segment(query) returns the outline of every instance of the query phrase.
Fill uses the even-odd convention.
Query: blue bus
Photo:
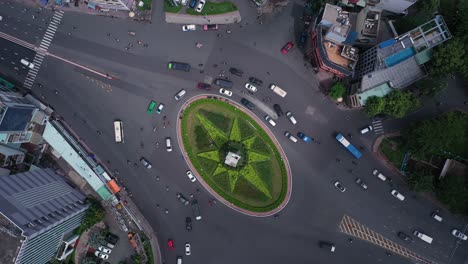
[[[338,134],[336,137],[336,140],[340,142],[356,159],[359,159],[362,155],[362,153],[357,150],[342,134]]]

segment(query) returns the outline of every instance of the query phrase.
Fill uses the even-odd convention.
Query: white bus
[[[117,121],[114,121],[115,139],[116,142],[119,143],[123,143],[124,141],[123,124],[120,120],[116,120]]]

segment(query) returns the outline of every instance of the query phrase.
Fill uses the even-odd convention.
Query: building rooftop
[[[341,7],[334,5],[326,4],[322,18],[321,23],[329,27],[329,31],[343,38],[346,38],[351,29],[351,25],[350,21],[349,12],[343,11]]]
[[[237,154],[232,152],[228,152],[225,159],[225,164],[230,165],[228,166],[236,167],[241,157]]]

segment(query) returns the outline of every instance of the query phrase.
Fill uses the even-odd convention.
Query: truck
[[[413,233],[413,235],[417,236],[417,237],[426,242],[430,244],[431,244],[433,240],[434,239],[430,237],[425,234],[418,231],[419,230],[414,230]]]
[[[342,144],[356,159],[359,159],[362,155],[362,153],[357,150],[340,132],[336,137],[336,140]]]
[[[274,84],[270,84],[269,88],[274,92],[280,96],[284,98],[287,94],[287,92],[282,89],[278,86]]]
[[[196,200],[192,200],[191,205],[193,213],[194,216],[196,220],[201,220],[202,218],[201,214],[200,213],[200,209],[198,203],[198,201]]]

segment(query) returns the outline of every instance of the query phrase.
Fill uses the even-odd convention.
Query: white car
[[[190,243],[185,243],[185,253],[187,256],[191,255],[191,247]]]
[[[25,59],[21,59],[20,62],[24,65],[30,68],[31,69],[33,69],[34,68],[34,64]]]
[[[106,254],[110,254],[111,253],[111,249],[108,248],[103,246],[99,246],[98,249],[100,251]]]
[[[195,31],[196,29],[196,25],[192,24],[190,25],[186,25],[182,26],[182,29],[184,32],[189,31]]]
[[[267,115],[266,117],[265,115],[265,120],[269,122],[271,126],[275,127],[276,125],[276,123],[271,117]]]
[[[293,125],[297,124],[297,122],[295,118],[291,112],[289,111],[285,113],[287,114],[286,115],[292,124],[295,124]]]
[[[405,198],[402,194],[395,190],[392,190],[391,192],[392,196],[393,196],[399,200],[402,201],[406,200],[405,199]]]
[[[468,239],[467,235],[464,234],[456,229],[453,229],[452,232],[453,235],[458,238],[463,240],[467,240]]]
[[[172,152],[172,148],[171,139],[172,138],[168,137],[165,139],[166,143],[166,148],[167,152]]]
[[[340,192],[344,192],[346,191],[346,187],[339,182],[337,180],[334,184],[334,185]]]
[[[152,167],[151,163],[149,163],[146,159],[142,157],[140,160],[140,161],[147,169],[151,169]]]
[[[362,129],[361,128],[361,132],[360,130],[361,134],[365,134],[371,131],[372,131],[373,127],[372,129],[372,126],[368,126],[366,127]]]
[[[219,90],[219,94],[220,93],[227,96],[232,96],[232,91],[222,88]]]
[[[196,178],[193,173],[189,170],[186,172],[186,174],[191,181],[191,182],[195,182],[196,180]]]
[[[108,259],[109,257],[110,256],[106,254],[99,251],[95,251],[95,256],[97,256],[99,258],[104,259]]]
[[[257,91],[257,87],[256,87],[249,83],[246,83],[245,86],[246,89],[253,93]]]
[[[200,0],[196,8],[196,11],[200,13],[200,11],[201,13],[203,9],[206,2],[204,1],[206,0]]]

